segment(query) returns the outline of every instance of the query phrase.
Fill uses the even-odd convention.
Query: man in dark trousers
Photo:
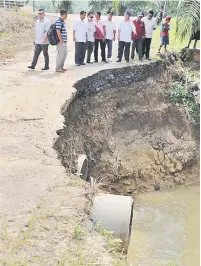
[[[93,20],[93,13],[91,12],[88,13],[87,30],[87,40],[86,44],[87,58],[87,63],[92,63],[91,60],[91,55],[93,51],[95,36],[96,29],[95,28],[95,24]]]
[[[143,43],[143,55],[145,55],[147,60],[151,60],[150,55],[150,49],[153,33],[153,32],[156,28],[156,20],[153,16],[153,11],[149,11],[148,15],[147,16],[142,18],[143,23],[144,21],[145,27],[145,39]]]
[[[31,66],[28,66],[29,69],[35,69],[36,64],[37,64],[40,53],[43,51],[43,53],[45,61],[45,65],[43,69],[41,70],[48,70],[49,68],[49,62],[48,47],[49,45],[47,37],[47,33],[50,27],[50,21],[46,18],[45,17],[44,11],[43,9],[39,9],[38,12],[38,19],[36,22],[35,27],[36,25],[35,32],[35,48],[34,55]]]
[[[96,30],[95,35],[95,41],[94,58],[94,62],[97,63],[98,61],[98,48],[100,42],[101,51],[101,55],[102,59],[103,62],[107,63],[105,55],[105,46],[106,48],[105,37],[104,24],[101,20],[101,12],[96,12],[95,15],[95,26]]]
[[[132,36],[133,41],[132,46],[131,59],[134,60],[135,53],[135,49],[137,51],[139,58],[139,60],[142,60],[143,53],[142,48],[143,50],[143,42],[145,38],[145,27],[144,23],[141,19],[143,18],[143,14],[140,12],[138,12],[137,17],[138,18],[134,20],[133,23],[136,29],[136,33],[133,33]]]
[[[132,33],[136,33],[136,30],[134,25],[130,19],[131,14],[130,11],[126,11],[124,15],[124,20],[120,25],[118,31],[118,41],[119,39],[118,48],[118,60],[115,62],[121,62],[123,54],[124,51],[124,53],[125,59],[127,63],[129,63],[130,51],[130,47],[132,39],[131,40]]]
[[[73,39],[75,42],[75,63],[77,66],[84,65],[85,65],[84,61],[86,48],[87,32],[87,26],[84,20],[86,16],[86,12],[85,11],[81,11],[80,14],[80,19],[77,20],[74,25],[73,32]]]

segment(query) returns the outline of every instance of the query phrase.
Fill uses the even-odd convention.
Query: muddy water
[[[200,234],[199,221],[199,188],[197,185],[196,187],[180,188],[168,190],[160,192],[150,193],[137,196],[134,202],[134,217],[128,257],[130,265],[137,266],[159,266],[163,265],[174,266],[200,266],[199,247],[199,238]]]

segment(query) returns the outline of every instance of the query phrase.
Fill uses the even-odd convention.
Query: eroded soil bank
[[[65,117],[65,127],[57,132],[59,136],[54,145],[64,166],[71,172],[76,173],[78,154],[85,153],[88,157],[90,170],[89,174],[99,181],[103,189],[112,193],[129,194],[149,190],[180,185],[197,184],[199,180],[199,137],[199,128],[194,126],[189,118],[184,105],[172,104],[169,100],[169,95],[174,81],[182,78],[176,63],[171,64],[165,60],[159,60],[150,64],[134,65],[119,69],[103,70],[94,75],[84,79],[75,84],[77,91],[72,100],[64,105],[62,113]]]

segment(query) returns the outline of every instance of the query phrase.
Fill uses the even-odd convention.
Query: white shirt
[[[84,20],[78,19],[79,20],[75,21],[73,29],[75,32],[75,41],[78,42],[86,42],[86,38],[87,28],[86,24]]]
[[[87,21],[86,26],[87,24],[87,40],[90,42],[94,42],[94,38],[95,40],[94,35],[94,34],[96,31],[95,24],[92,20],[92,22]]]
[[[35,35],[35,44],[42,44],[42,40],[43,40],[46,34],[49,29],[51,24],[50,25],[50,21],[46,18],[42,19],[44,20],[39,20],[39,19],[36,21],[35,28],[36,26],[35,30],[36,34]],[[45,44],[48,44],[48,39],[47,39]]]
[[[132,40],[132,32],[136,33],[136,29],[132,21],[131,20],[125,21],[125,20],[120,24],[119,28],[120,34],[120,41],[127,42],[131,42]]]
[[[116,26],[115,25],[112,21],[107,20],[103,22],[103,23],[105,27],[106,34],[105,39],[112,40],[114,39],[114,31],[116,30]]]
[[[145,32],[146,38],[152,38],[154,28],[156,28],[156,20],[155,18],[149,19],[147,17],[143,17],[145,18],[142,18],[143,23],[144,21],[145,27]]]

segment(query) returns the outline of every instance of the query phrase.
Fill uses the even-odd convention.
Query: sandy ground
[[[19,212],[23,209],[29,209],[38,197],[42,196],[47,187],[55,182],[64,171],[56,157],[56,153],[52,148],[53,139],[57,136],[55,131],[63,126],[63,118],[60,114],[60,109],[67,99],[68,100],[75,91],[73,85],[76,81],[93,74],[102,69],[120,66],[116,63],[105,64],[101,63],[78,67],[74,66],[74,47],[71,34],[69,34],[68,53],[66,64],[68,71],[64,74],[55,73],[55,68],[56,48],[50,46],[50,70],[45,72],[40,70],[43,66],[43,56],[41,56],[35,71],[28,70],[27,67],[30,63],[32,59],[33,51],[27,51],[20,54],[6,64],[1,66],[0,71],[1,78],[0,87],[0,125],[1,143],[0,152],[1,158],[0,162],[1,166],[1,185],[0,190],[1,196],[0,209],[8,213]],[[113,62],[114,62],[117,48],[115,45]],[[126,66],[123,62],[121,66]]]
[[[56,130],[63,127],[63,118],[60,113],[60,108],[75,90],[72,85],[78,80],[105,68],[118,67],[117,63],[105,64],[101,63],[89,66],[75,67],[73,62],[74,54],[74,45],[72,41],[72,20],[68,25],[69,34],[68,51],[68,57],[66,63],[68,70],[65,74],[55,73],[56,47],[50,47],[50,70],[44,73],[40,70],[43,66],[43,58],[42,54],[35,71],[31,71],[26,68],[32,60],[33,50],[26,51],[17,55],[14,59],[7,62],[1,62],[0,73],[0,137],[1,141],[0,150],[0,223],[1,227],[0,238],[0,265],[14,265],[15,260],[22,264],[22,259],[30,265],[42,265],[41,262],[33,262],[33,256],[49,260],[44,265],[57,265],[58,260],[64,250],[71,248],[74,230],[78,224],[89,221],[85,214],[86,195],[89,187],[83,182],[74,177],[68,177],[55,152],[52,147],[53,139],[57,137]],[[99,265],[110,265],[109,257],[99,242],[98,236],[91,232],[85,239],[85,244],[89,243],[87,251],[94,245],[94,251],[99,253],[93,256],[101,260]],[[43,221],[55,229],[43,230]],[[32,232],[24,241],[27,230]],[[114,51],[114,61],[116,58],[116,43]],[[70,265],[68,256],[67,263],[62,265]],[[92,253],[86,257],[93,257]],[[53,234],[58,234],[58,238]],[[126,65],[122,62],[121,66]],[[27,41],[31,43],[32,39]],[[93,236],[95,240],[93,245]]]

